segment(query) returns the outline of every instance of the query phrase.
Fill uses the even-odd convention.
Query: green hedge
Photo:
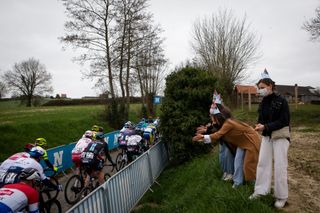
[[[209,116],[209,110],[211,103],[214,89],[220,90],[216,77],[203,70],[187,67],[170,74],[166,79],[166,86],[164,98],[161,108],[161,133],[162,131],[164,141],[168,143],[170,153],[174,160],[178,163],[182,161],[190,159],[192,156],[204,151],[208,151],[208,145],[200,145],[192,142],[192,138],[195,132],[195,128],[201,124],[204,124],[210,121]]]

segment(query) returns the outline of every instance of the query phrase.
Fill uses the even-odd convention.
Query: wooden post
[[[298,107],[298,86],[299,85],[295,84],[295,109],[299,108]]]
[[[248,95],[248,106],[250,112],[251,110],[251,89],[249,86]]]
[[[244,101],[243,98],[244,100],[243,96],[243,92],[241,90],[241,100],[242,112],[244,109]]]

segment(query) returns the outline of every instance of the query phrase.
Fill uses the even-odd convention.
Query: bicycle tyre
[[[119,171],[125,166],[124,163],[125,165],[125,161],[123,159],[123,154],[121,153],[119,153],[116,158],[116,170]]]
[[[70,177],[66,184],[64,192],[65,200],[68,202],[66,203],[72,204],[72,205],[76,203],[80,200],[82,192],[81,194],[81,192],[84,186],[84,182],[82,178],[78,175],[74,175]],[[76,187],[75,185],[76,183]],[[79,182],[76,182],[77,181]]]
[[[48,202],[46,202],[45,208],[45,212],[50,213],[60,213],[62,212],[62,208],[60,203],[59,201],[55,199],[56,200],[51,200]]]
[[[44,187],[42,191],[42,192],[49,193],[50,195],[50,200],[53,200],[57,198],[59,193],[59,190],[51,188],[45,187]],[[54,177],[50,177],[50,180],[53,184],[57,186],[58,184],[59,186],[59,184],[58,180]]]

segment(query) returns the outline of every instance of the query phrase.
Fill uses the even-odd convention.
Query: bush
[[[211,74],[209,75],[206,71],[195,68],[186,67],[171,74],[166,78],[166,86],[163,103],[161,107],[161,132],[163,136],[163,140],[167,143],[171,157],[178,163],[189,159],[194,155],[207,151],[210,146],[196,144],[192,142],[192,138],[195,132],[195,128],[201,124],[207,123],[210,121],[208,115],[214,89],[221,91],[217,86],[217,78]]]

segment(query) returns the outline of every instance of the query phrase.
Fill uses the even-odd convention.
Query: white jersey
[[[25,155],[23,155],[20,157],[15,158],[15,160],[10,159],[12,156],[1,164],[0,169],[0,171],[4,171],[5,172],[7,171],[9,167],[14,166],[23,168],[32,168],[36,169],[39,173],[41,177],[42,180],[46,179],[46,177],[45,175],[42,167],[41,164],[34,159],[29,156],[30,157],[26,157]],[[4,164],[6,165],[3,165]]]
[[[82,153],[84,150],[92,140],[89,138],[81,138],[77,143],[74,148],[73,147],[72,153]]]
[[[6,172],[12,165],[17,159],[22,158],[30,158],[30,157],[29,153],[25,152],[20,152],[18,153],[17,153],[11,156],[0,165],[0,172]]]

